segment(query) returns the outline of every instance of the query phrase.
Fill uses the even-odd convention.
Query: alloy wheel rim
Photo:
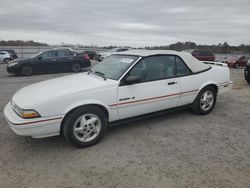
[[[23,67],[22,71],[23,75],[31,75],[32,71],[32,68],[30,67]]]
[[[81,68],[79,64],[73,64],[73,71],[78,72],[79,72]]]
[[[99,135],[101,128],[101,121],[99,117],[94,114],[85,114],[81,116],[75,121],[73,128],[73,133],[77,140],[81,141],[82,142],[89,142],[93,140]]]
[[[211,109],[213,105],[214,101],[214,94],[210,91],[208,90],[204,92],[201,97],[200,102],[200,106],[203,111],[207,111]]]

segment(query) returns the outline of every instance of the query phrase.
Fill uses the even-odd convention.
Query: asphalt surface
[[[202,116],[196,115],[188,110],[175,112],[110,128],[102,141],[97,145],[83,149],[77,149],[71,146],[60,136],[42,139],[35,139],[15,135],[8,126],[3,116],[3,110],[13,94],[19,89],[27,85],[52,78],[68,75],[73,73],[44,74],[27,77],[19,77],[6,74],[5,65],[0,65],[0,187],[6,188],[11,187],[153,187],[250,187],[250,87],[243,78],[243,69],[231,69],[234,85],[231,91],[218,97],[217,105],[210,115]]]

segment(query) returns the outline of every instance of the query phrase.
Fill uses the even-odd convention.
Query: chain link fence
[[[14,49],[17,54],[18,58],[26,58],[38,53],[41,52],[52,49],[56,48],[60,48],[62,47],[54,46],[0,46],[0,50],[9,49]],[[78,52],[82,52],[88,50],[92,50],[97,52],[101,52],[106,51],[105,49],[97,48],[89,48],[73,47],[69,47],[73,50]]]

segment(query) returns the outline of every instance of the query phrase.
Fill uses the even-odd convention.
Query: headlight
[[[12,62],[14,63],[9,63],[8,66],[13,66],[18,64],[18,62]]]
[[[20,117],[25,118],[32,118],[41,117],[39,113],[34,110],[30,110],[22,109],[12,102],[12,107],[13,109]]]

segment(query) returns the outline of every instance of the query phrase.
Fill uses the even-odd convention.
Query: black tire
[[[245,68],[244,72],[244,76],[246,81],[250,84],[250,80],[247,70]]]
[[[104,112],[100,109],[94,106],[92,106],[88,105],[88,106],[79,107],[67,116],[64,122],[62,129],[63,136],[64,136],[66,140],[74,146],[78,148],[82,148],[94,145],[98,143],[103,137],[104,136],[107,129],[107,118]],[[91,119],[85,119],[89,116],[93,116],[98,118],[94,124],[92,120],[92,125],[87,121],[91,121],[93,117],[89,118]],[[95,133],[94,130],[93,125],[95,126],[95,130],[97,130],[97,124],[99,123],[98,133]],[[81,125],[82,121],[81,117],[82,118],[84,118],[86,123],[84,126]],[[76,132],[76,128],[77,129],[83,132]],[[89,136],[88,138],[84,138],[85,136]]]
[[[20,74],[24,76],[31,76],[33,73],[33,67],[29,65],[23,65],[20,70]]]
[[[196,113],[196,114],[205,115],[211,112],[213,109],[216,103],[217,95],[217,93],[214,87],[209,86],[204,88],[199,92],[199,93],[192,105],[192,111]],[[209,99],[206,103],[204,100],[204,98],[203,98],[206,92],[213,97],[213,99]],[[207,108],[205,108],[206,106],[207,103]],[[209,101],[212,100],[214,101]]]
[[[8,63],[11,59],[7,58],[6,57],[3,61],[4,63]]]
[[[73,63],[71,69],[73,72],[80,72],[82,68],[80,64],[78,63]]]

